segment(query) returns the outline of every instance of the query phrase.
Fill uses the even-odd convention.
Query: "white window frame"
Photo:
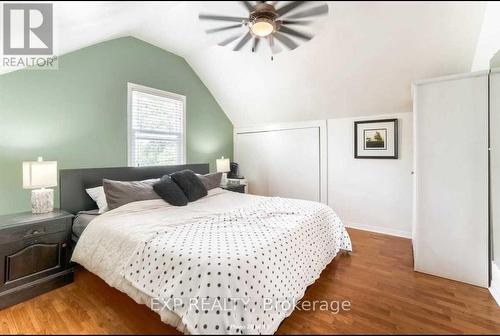
[[[182,101],[183,105],[183,121],[181,143],[182,147],[181,152],[181,160],[178,164],[186,164],[186,154],[187,150],[186,145],[186,96],[166,91],[128,82],[127,87],[127,127],[128,147],[127,151],[128,155],[128,166],[135,167],[134,162],[135,161],[133,148],[134,136],[134,131],[132,128],[132,91],[138,91],[153,95],[159,96],[170,99]]]

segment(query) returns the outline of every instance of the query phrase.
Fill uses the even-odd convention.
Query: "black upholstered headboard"
[[[60,208],[71,213],[75,214],[80,211],[96,209],[96,205],[86,192],[85,189],[102,185],[102,178],[123,181],[136,181],[154,178],[159,178],[167,174],[184,169],[189,169],[199,174],[205,174],[209,172],[209,164],[187,164],[185,165],[142,167],[97,168],[85,169],[68,169],[60,171],[60,179],[59,183],[60,189]]]

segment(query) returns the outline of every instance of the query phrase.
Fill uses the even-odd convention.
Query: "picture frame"
[[[398,119],[381,119],[377,120],[370,120],[354,121],[354,158],[359,159],[398,159]]]

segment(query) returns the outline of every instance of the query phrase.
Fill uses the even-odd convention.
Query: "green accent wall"
[[[127,83],[130,82],[187,96],[187,163],[210,163],[211,170],[215,170],[215,159],[221,155],[233,158],[233,125],[203,83],[183,58],[133,37],[124,37],[87,47],[59,57],[59,70],[20,70],[0,76],[0,214],[30,210],[30,190],[22,190],[22,161],[34,160],[41,155],[46,160],[58,160],[59,169],[74,168],[114,167],[127,165]],[[56,205],[58,205],[58,195],[56,191]]]

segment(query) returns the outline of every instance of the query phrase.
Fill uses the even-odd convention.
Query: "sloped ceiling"
[[[500,2],[497,1],[493,2],[489,1],[485,9],[485,12],[481,30],[478,40],[473,63],[470,71],[477,71],[489,69],[490,65],[490,61],[494,56],[496,54],[500,52]]]
[[[464,72],[470,70],[483,18],[485,3],[481,2],[329,2],[330,12],[317,29],[315,38],[293,51],[281,53],[272,62],[266,54],[241,52],[234,52],[229,48],[215,46],[213,39],[207,36],[197,18],[199,12],[218,12],[229,15],[245,14],[243,7],[236,2],[174,2],[98,2],[86,3],[56,2],[54,11],[58,55],[116,37],[131,35],[183,56],[191,65],[211,91],[236,127],[267,123],[403,112],[411,111],[411,80]]]

